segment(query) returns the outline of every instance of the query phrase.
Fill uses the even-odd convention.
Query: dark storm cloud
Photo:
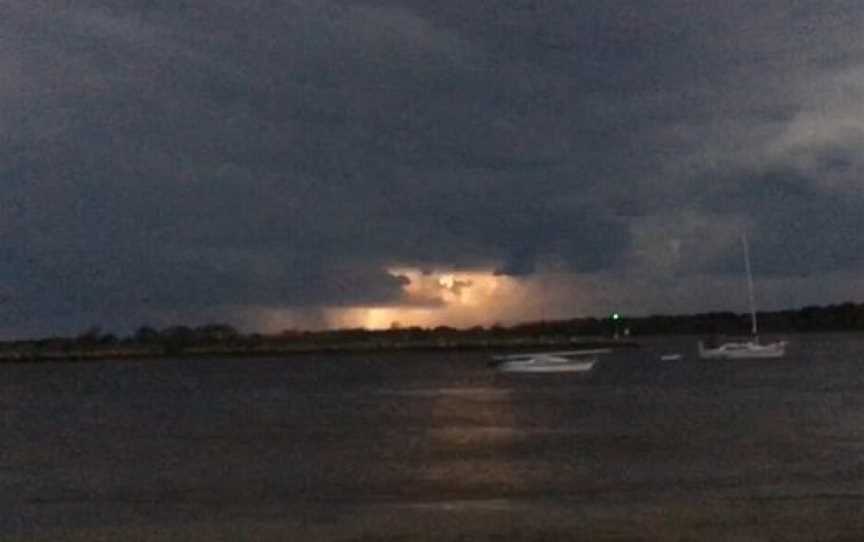
[[[820,276],[827,272],[853,268],[864,261],[864,237],[860,236],[864,228],[864,192],[850,194],[820,189],[818,180],[790,168],[758,173],[738,172],[733,181],[723,182],[723,190],[714,192],[704,203],[706,208],[721,214],[736,213],[751,217],[750,233],[752,249],[758,261],[758,267],[761,273],[785,276]],[[741,267],[740,254],[734,253],[719,257],[713,264],[720,271],[738,271]],[[832,165],[824,168],[828,170],[838,167],[845,170],[854,158],[835,149],[830,153]]]
[[[690,212],[752,218],[767,253],[776,245],[773,271],[808,272],[856,265],[854,200],[837,192],[860,172],[860,123],[834,130],[818,141],[793,137],[772,151],[766,143],[795,131],[794,123],[832,107],[839,119],[861,96],[861,8],[854,2],[805,3],[732,1],[717,6],[680,0],[615,2],[387,2],[125,2],[6,1],[0,21],[0,133],[5,141],[0,161],[3,207],[0,282],[5,327],[83,314],[135,323],[140,314],[224,306],[281,306],[386,302],[397,298],[402,283],[384,271],[390,265],[481,267],[523,275],[550,261],[572,272],[602,273],[633,261],[635,227],[654,216]],[[795,148],[822,148],[803,164]],[[828,188],[815,181],[825,170],[835,182]],[[796,243],[810,256],[780,253]],[[831,93],[833,81],[843,81],[845,92]],[[786,170],[794,173],[792,181],[778,181]]]

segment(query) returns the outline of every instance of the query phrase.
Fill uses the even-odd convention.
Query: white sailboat
[[[742,241],[747,279],[751,322],[751,339],[742,341],[731,341],[723,343],[715,347],[706,347],[701,340],[698,344],[700,357],[704,359],[750,359],[779,358],[785,355],[786,340],[763,344],[759,342],[753,282],[749,256],[749,249],[746,236],[742,236]]]
[[[607,347],[597,349],[588,349],[563,351],[512,354],[497,356],[493,356],[494,366],[498,371],[516,373],[586,372],[591,370],[598,361],[598,355],[611,352]]]

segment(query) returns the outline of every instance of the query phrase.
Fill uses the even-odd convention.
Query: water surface
[[[145,361],[0,366],[0,539],[146,540],[291,540],[861,540],[864,530],[864,336],[838,335],[793,336],[787,359],[726,362],[695,360],[695,339],[651,339],[643,349],[610,354],[589,374],[543,375],[500,375],[486,368],[487,352],[444,352],[301,356],[286,359]],[[664,363],[659,355],[682,351],[684,360]]]

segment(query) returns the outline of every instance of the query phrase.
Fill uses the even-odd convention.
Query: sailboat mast
[[[749,254],[749,249],[746,234],[741,236],[744,251],[745,263],[747,278],[749,302],[751,317],[751,332],[754,337],[758,335],[755,302],[754,289]]]

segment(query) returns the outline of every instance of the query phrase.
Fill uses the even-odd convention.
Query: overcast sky
[[[780,308],[864,299],[864,4],[857,0],[723,0],[502,1],[198,0],[0,0],[0,338],[75,333],[94,324],[123,333],[142,324],[229,322],[250,330],[349,325],[471,323],[602,314],[614,309],[630,314],[673,313],[720,309],[746,310],[740,234],[749,235],[760,308]]]

